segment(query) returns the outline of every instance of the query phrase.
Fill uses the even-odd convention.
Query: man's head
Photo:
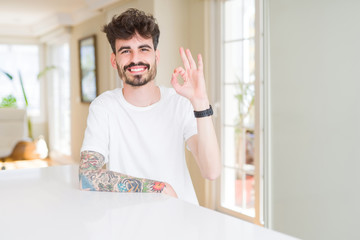
[[[105,32],[108,40],[111,46],[113,53],[116,54],[116,40],[119,39],[127,40],[131,38],[136,34],[138,34],[144,38],[152,38],[154,48],[156,51],[159,40],[160,31],[155,19],[152,15],[147,15],[142,11],[137,9],[131,8],[116,17],[114,16],[111,22],[103,27],[103,32]]]
[[[103,30],[106,34],[113,51],[111,58],[111,65],[117,70],[120,77],[126,84],[137,87],[145,85],[155,79],[157,68],[157,64],[159,60],[159,52],[156,48],[158,43],[160,32],[155,20],[151,15],[147,15],[143,12],[136,9],[129,9],[117,17],[114,17],[112,21],[107,25],[105,25]]]

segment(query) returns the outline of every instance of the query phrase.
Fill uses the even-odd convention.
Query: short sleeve
[[[87,126],[85,131],[84,138],[82,146],[81,151],[94,151],[99,153],[103,155],[106,163],[108,162],[109,148],[109,136],[108,119],[108,115],[104,106],[101,101],[96,99],[90,104],[89,111],[87,122]]]

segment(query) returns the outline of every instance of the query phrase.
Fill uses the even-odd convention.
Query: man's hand
[[[170,184],[166,183],[165,182],[165,187],[163,191],[162,192],[162,193],[173,197],[178,198],[177,194],[176,193]]]
[[[202,59],[201,54],[198,54],[198,64],[197,66],[193,58],[189,49],[184,50],[183,48],[180,48],[180,54],[185,68],[179,67],[175,69],[172,75],[171,83],[174,88],[178,94],[185,97],[190,100],[195,110],[204,110],[209,108],[209,102],[206,91],[206,87],[205,82],[203,70],[203,63]],[[180,85],[177,78],[179,74],[183,78],[184,84]]]

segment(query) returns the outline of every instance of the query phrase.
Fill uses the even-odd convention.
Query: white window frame
[[[71,100],[71,66],[69,66],[69,76],[70,106],[69,105],[70,114],[69,118],[70,124],[70,140],[69,138],[70,144],[67,154],[59,149],[58,142],[56,138],[57,131],[52,123],[54,122],[54,118],[59,114],[52,111],[55,109],[50,109],[51,106],[47,106],[47,117],[49,122],[48,127],[49,143],[50,157],[57,162],[65,164],[71,162],[71,155],[72,157],[71,148]],[[47,65],[51,66],[52,53],[52,48],[60,45],[67,44],[70,52],[71,38],[71,29],[68,27],[63,27],[49,34],[42,37],[41,40],[46,46],[46,53]],[[49,82],[46,86],[47,90],[47,100],[51,105],[54,100],[50,97],[54,96],[52,88],[53,86],[51,82],[52,81],[53,73],[46,74]],[[71,54],[69,51],[69,57],[71,60]],[[55,72],[60,70],[54,69]]]
[[[255,24],[256,28],[255,41],[255,63],[256,67],[255,74],[255,113],[256,117],[255,124],[255,149],[259,149],[255,153],[254,159],[255,171],[255,216],[254,218],[233,210],[221,206],[221,180],[218,181],[216,185],[215,209],[219,211],[245,220],[260,225],[266,225],[266,203],[268,198],[266,194],[266,186],[263,184],[268,177],[265,173],[266,166],[264,161],[267,157],[267,134],[264,128],[268,123],[267,120],[267,106],[264,101],[268,97],[264,88],[263,60],[264,58],[263,53],[263,0],[255,0],[255,11],[256,17]],[[210,35],[213,40],[211,44],[212,46],[212,56],[214,56],[212,66],[221,66],[221,68],[213,72],[215,78],[212,82],[214,91],[213,94],[214,98],[217,103],[215,106],[218,113],[215,117],[215,125],[217,129],[218,136],[222,136],[222,124],[220,110],[221,93],[222,89],[218,86],[222,86],[221,79],[222,75],[221,72],[223,62],[222,55],[222,38],[221,33],[222,15],[223,0],[215,0],[209,14],[215,19],[215,23],[211,23],[212,27]]]

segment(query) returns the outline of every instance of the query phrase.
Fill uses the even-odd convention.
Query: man
[[[110,23],[104,26],[103,30],[106,34],[113,51],[111,55],[111,64],[116,69],[123,82],[123,88],[105,92],[95,99],[90,105],[86,131],[81,152],[81,159],[79,171],[80,183],[80,188],[86,190],[122,192],[155,192],[167,194],[197,204],[197,200],[186,164],[184,149],[185,144],[192,153],[204,178],[214,180],[220,175],[221,168],[218,145],[211,117],[212,111],[206,92],[202,58],[198,54],[198,63],[195,62],[189,50],[180,49],[180,53],[184,66],[175,69],[171,79],[173,89],[157,86],[154,81],[159,60],[159,52],[157,48],[160,32],[155,19],[150,15],[136,9],[129,9],[118,17],[114,17]],[[180,75],[185,83],[179,84],[177,79]],[[107,163],[108,171],[102,168]]]

